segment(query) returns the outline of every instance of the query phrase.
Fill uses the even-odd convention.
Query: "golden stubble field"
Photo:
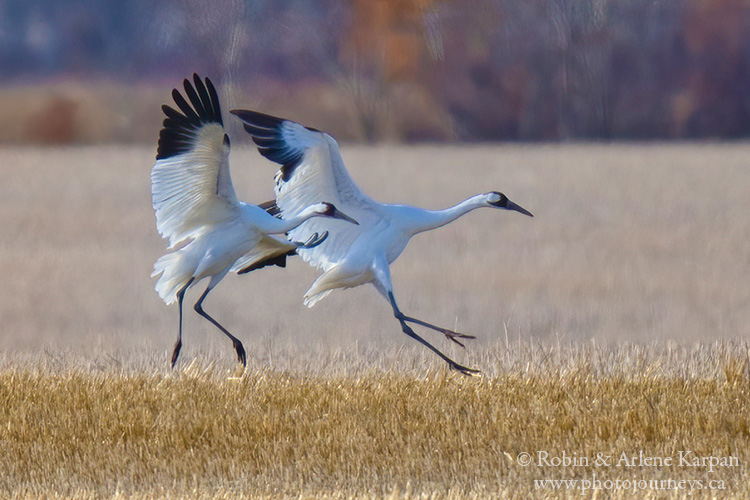
[[[177,307],[165,307],[153,290],[150,267],[166,246],[155,231],[148,176],[155,148],[111,146],[68,148],[3,147],[0,151],[0,271],[4,277],[0,313],[0,496],[12,498],[547,498],[572,497],[623,498],[748,497],[750,286],[750,146],[743,144],[343,147],[354,180],[378,200],[441,208],[481,191],[499,190],[535,214],[535,219],[489,210],[479,210],[445,228],[416,237],[391,270],[403,312],[478,336],[462,350],[426,330],[425,335],[457,360],[482,370],[482,378],[467,379],[452,372],[401,333],[388,305],[369,287],[335,293],[309,311],[300,300],[317,273],[302,263],[226,278],[205,303],[205,308],[246,343],[248,371],[237,372],[232,349],[221,334],[195,314],[187,314],[183,354],[174,373],[166,365],[176,333]],[[236,147],[231,159],[236,190],[242,199],[258,202],[271,198],[274,167],[253,151]],[[687,449],[702,457],[735,457],[740,466],[688,467],[681,464],[623,467],[593,465],[597,453],[674,457]],[[589,489],[541,490],[535,478],[634,482]],[[582,466],[519,465],[519,453],[592,457]],[[682,487],[637,489],[639,481],[686,481]],[[711,480],[722,481],[725,489],[708,490]]]

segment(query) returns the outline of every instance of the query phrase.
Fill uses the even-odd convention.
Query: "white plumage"
[[[363,193],[352,180],[345,167],[336,141],[329,135],[287,120],[248,110],[232,110],[244,123],[245,129],[252,137],[262,155],[282,165],[276,176],[276,202],[283,217],[295,217],[314,199],[327,199],[356,219],[360,225],[343,224],[339,221],[315,219],[304,222],[288,234],[294,239],[305,239],[316,233],[328,232],[328,238],[316,247],[297,251],[306,262],[324,271],[305,294],[304,303],[310,308],[336,288],[349,288],[370,282],[388,300],[404,332],[430,349],[447,362],[451,368],[469,374],[476,371],[456,363],[415,333],[407,323],[418,324],[443,333],[447,338],[461,345],[459,338],[474,338],[404,315],[399,309],[394,298],[389,266],[402,252],[412,237],[419,233],[440,227],[477,208],[490,207],[516,211],[531,217],[530,212],[512,202],[503,193],[493,192],[476,195],[448,209],[433,211],[410,206],[378,203]]]
[[[172,94],[180,112],[166,105],[162,107],[166,117],[160,134],[156,160],[151,173],[153,206],[158,230],[162,236],[169,239],[169,249],[176,249],[156,260],[152,276],[158,278],[155,288],[161,298],[168,304],[179,301],[179,332],[172,358],[172,366],[176,361],[181,347],[182,329],[182,300],[187,289],[205,278],[210,278],[207,288],[193,307],[232,340],[240,362],[247,363],[243,344],[202,309],[202,303],[209,292],[230,270],[240,273],[267,265],[284,266],[286,256],[305,246],[314,246],[324,240],[326,235],[311,234],[303,243],[290,242],[283,235],[312,217],[340,218],[354,222],[329,203],[318,200],[303,207],[296,214],[285,219],[275,217],[262,208],[238,200],[232,185],[229,167],[230,141],[224,131],[219,100],[213,84],[207,77],[204,83],[194,74],[194,86],[186,78],[184,88],[189,104],[176,88]]]

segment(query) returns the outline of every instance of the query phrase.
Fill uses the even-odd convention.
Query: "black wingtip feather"
[[[211,80],[207,77],[205,80],[206,85],[211,101],[213,104],[214,115],[217,116],[223,126],[223,122],[219,102],[218,94]]]
[[[185,79],[183,83],[185,92],[192,106],[195,110],[199,116],[209,116],[209,112],[213,109],[210,106],[205,108],[201,99],[193,86],[188,79]]]
[[[273,265],[284,268],[286,267],[286,257],[296,255],[295,250],[291,250],[284,254],[261,261],[250,265],[237,272],[237,274],[245,274],[258,269],[268,266],[273,266]]]
[[[285,120],[275,116],[269,115],[254,111],[248,110],[232,110],[229,112],[237,116],[244,122],[253,126],[273,130],[279,127]]]
[[[196,131],[206,124],[212,123],[223,124],[218,96],[212,82],[209,78],[205,78],[205,85],[198,75],[193,74],[194,85],[186,78],[183,83],[188,100],[187,101],[176,87],[172,92],[173,99],[179,111],[167,105],[162,105],[162,110],[166,116],[159,137],[156,159],[160,160],[184,153],[191,149]]]
[[[287,120],[251,110],[231,110],[230,112],[242,120],[244,129],[251,135],[261,155],[272,161],[281,165],[281,178],[285,183],[290,179],[296,168],[302,161],[305,152],[303,148],[291,145],[285,139],[282,128],[283,124]],[[318,132],[317,130],[308,128],[308,130]]]

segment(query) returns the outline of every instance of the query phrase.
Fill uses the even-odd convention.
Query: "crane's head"
[[[326,202],[322,202],[316,209],[316,213],[320,216],[344,220],[353,224],[358,225],[360,224],[354,219],[345,214],[339,210],[331,203]]]
[[[516,211],[528,216],[533,217],[533,214],[522,207],[509,200],[507,196],[499,192],[493,191],[485,195],[487,204],[492,207],[497,208]]]

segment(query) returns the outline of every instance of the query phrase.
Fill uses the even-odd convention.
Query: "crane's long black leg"
[[[441,358],[448,363],[449,367],[458,371],[466,375],[470,375],[473,373],[479,373],[479,370],[469,368],[459,364],[449,358],[440,351],[414,332],[412,328],[407,325],[405,321],[404,316],[399,309],[396,303],[392,292],[388,291],[388,297],[393,309],[394,315],[400,322],[403,332],[412,338],[418,341],[436,354]]]
[[[182,344],[181,337],[182,339],[183,316],[183,303],[184,295],[186,291],[190,286],[193,282],[194,278],[191,278],[188,282],[177,294],[179,310],[179,327],[178,338],[175,344],[172,355],[171,362],[171,366],[173,369],[177,360],[181,349]]]
[[[199,314],[208,320],[219,329],[223,333],[232,340],[235,349],[237,353],[238,359],[245,367],[246,365],[246,355],[245,350],[240,340],[235,337],[214,319],[203,310],[202,303],[212,288],[210,284],[209,285],[194,306],[194,310]]]
[[[402,315],[401,319],[405,320],[403,321],[414,323],[437,331],[444,334],[448,339],[463,347],[465,345],[456,338],[472,339],[476,339],[476,337],[471,335],[463,334],[434,325],[415,318],[410,317]]]

